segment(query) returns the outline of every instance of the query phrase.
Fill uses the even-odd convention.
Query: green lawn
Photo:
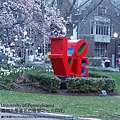
[[[29,104],[30,108],[31,107],[33,103],[33,107],[39,106],[43,103],[45,105],[52,105],[48,107],[44,106],[41,107],[45,109],[44,110],[43,112],[47,112],[48,109],[52,111],[52,112],[57,109],[61,111],[55,111],[59,113],[70,114],[80,116],[88,116],[102,118],[120,118],[120,97],[101,96],[87,96],[89,97],[81,96],[62,96],[58,95],[42,94],[23,93],[19,93],[10,91],[2,91],[1,89],[0,94],[0,103],[12,105],[20,105],[24,106],[25,104]]]
[[[37,107],[38,109],[42,108],[43,112],[50,112],[61,113],[79,116],[81,117],[83,116],[87,117],[87,116],[91,117],[104,118],[120,118],[120,97],[110,96],[65,96],[49,94],[41,94],[25,93],[21,93],[10,91],[6,91],[0,90],[0,104],[13,105],[20,105],[25,106],[23,105],[28,105],[28,107]],[[109,73],[107,72],[102,74],[107,74],[112,76],[112,77],[116,79],[116,90],[119,91],[120,91],[120,75],[119,73],[111,72]]]

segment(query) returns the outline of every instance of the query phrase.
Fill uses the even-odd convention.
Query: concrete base
[[[61,80],[60,89],[67,89],[66,84],[66,78],[68,77],[64,76],[56,76]]]

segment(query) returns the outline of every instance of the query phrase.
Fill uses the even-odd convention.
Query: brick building
[[[88,57],[96,59],[101,59],[101,57],[109,58],[109,59],[114,61],[116,57],[116,63],[118,58],[120,57],[120,48],[119,44],[120,28],[119,23],[120,15],[119,13],[113,4],[108,0],[92,0],[90,4],[83,9],[85,10],[80,11],[80,14],[76,14],[74,17],[76,21],[76,18],[78,23],[79,21],[77,28],[77,38],[80,39],[86,39],[89,45],[89,48]],[[114,38],[114,33],[118,33],[118,37]],[[113,56],[113,60],[112,58]]]

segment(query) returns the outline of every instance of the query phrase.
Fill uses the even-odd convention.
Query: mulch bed
[[[51,93],[47,91],[41,89],[39,86],[35,85],[31,84],[33,85],[29,84],[18,84],[18,86],[15,90],[14,88],[13,91],[25,93],[29,93],[44,94],[49,94],[58,95],[73,96],[99,96],[103,94],[97,92],[85,93],[81,93],[83,92],[78,93],[68,92],[67,89],[61,89],[56,93]],[[120,93],[117,93],[116,91],[114,92],[108,93],[107,97],[108,96],[120,96]]]

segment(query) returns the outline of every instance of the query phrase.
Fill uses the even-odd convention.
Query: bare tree
[[[67,21],[69,21],[67,23],[70,28],[67,29],[70,29],[72,31],[77,25],[78,27],[78,23],[81,28],[84,20],[85,21],[88,16],[98,8],[104,0],[97,0],[97,1],[95,0],[94,1],[92,0],[82,0],[81,2],[80,0],[81,4],[77,4],[77,2],[80,2],[76,0],[62,0],[57,3],[59,3],[58,6],[59,10],[60,8],[61,14],[65,19]],[[120,1],[118,0],[109,0],[111,3],[115,8],[118,14],[120,13],[120,9],[119,4],[120,6]],[[95,1],[95,4],[95,5],[90,8],[89,5],[92,1],[93,3]],[[66,1],[67,4],[68,3],[66,7],[68,9],[64,9],[61,7],[64,7]],[[120,19],[118,18],[114,19],[114,21],[116,21],[118,25],[119,25],[119,24],[116,19]],[[82,14],[83,12],[81,11],[84,11],[85,8],[85,10],[84,14]],[[69,34],[69,38],[71,35],[73,34]],[[111,16],[110,14],[109,18]],[[69,18],[69,19],[66,18],[70,17]],[[69,20],[70,18],[70,22]]]

